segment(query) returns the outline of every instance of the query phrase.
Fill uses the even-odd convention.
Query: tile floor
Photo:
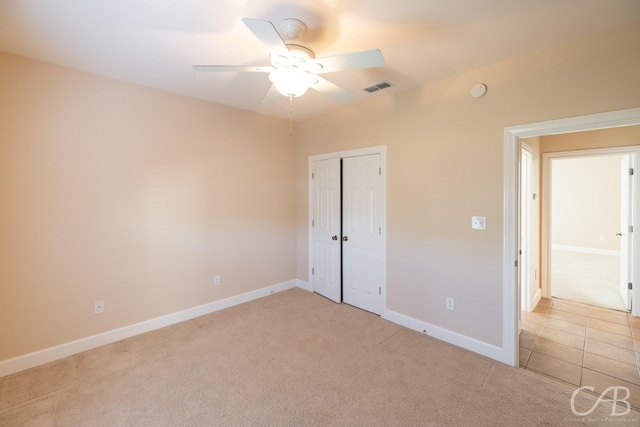
[[[527,370],[531,370],[575,386],[594,386],[597,396],[610,386],[626,386],[630,391],[629,401],[635,409],[640,409],[640,362],[639,358],[640,344],[640,318],[633,317],[625,312],[603,308],[557,298],[542,299],[533,312],[522,312],[522,330],[520,336],[520,366]]]

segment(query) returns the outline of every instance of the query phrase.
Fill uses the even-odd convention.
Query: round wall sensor
[[[471,90],[471,96],[475,98],[479,98],[483,97],[486,93],[488,87],[484,84],[480,83],[475,85],[474,85]]]

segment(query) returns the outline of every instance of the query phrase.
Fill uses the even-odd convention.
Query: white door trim
[[[382,296],[383,306],[380,315],[385,317],[387,309],[387,275],[386,262],[387,258],[386,254],[387,240],[386,205],[387,199],[387,145],[378,146],[314,155],[308,157],[308,220],[307,224],[308,232],[308,282],[312,288],[313,280],[312,274],[313,260],[313,231],[312,227],[313,213],[313,183],[312,179],[313,165],[315,161],[336,158],[354,157],[359,156],[375,154],[379,154],[380,156],[382,171],[382,181],[381,185],[382,199],[382,240],[381,257],[383,261],[381,266],[382,284]]]
[[[562,119],[508,127],[504,129],[503,164],[504,179],[503,184],[503,334],[501,362],[513,366],[518,366],[518,355],[519,345],[517,324],[520,307],[518,296],[518,272],[515,264],[518,258],[518,191],[519,181],[520,139],[539,136],[609,128],[640,124],[640,108],[629,109]],[[640,315],[637,306],[633,314]]]

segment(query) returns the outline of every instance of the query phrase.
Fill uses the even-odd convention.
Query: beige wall
[[[628,126],[622,127],[614,128],[545,136],[540,138],[540,147],[541,153],[549,153],[590,149],[621,147],[640,145],[640,126]],[[549,220],[548,219],[548,208],[542,205],[541,216],[542,231],[541,234],[541,255],[542,259],[548,258],[547,249],[549,245],[547,237]],[[546,188],[547,183],[542,183],[541,189]],[[542,272],[542,278],[547,277],[546,273]]]
[[[553,159],[551,165],[551,180],[552,184],[551,197],[551,245],[562,245],[616,251],[620,249],[620,239],[615,234],[620,232],[621,214],[620,208],[621,198],[621,164],[623,156],[619,155],[610,156],[584,157],[565,159]]]
[[[0,53],[0,275],[0,361],[17,356],[295,278],[295,146],[288,132],[288,122],[74,71]],[[103,315],[93,315],[93,301],[103,299],[107,308]],[[222,285],[213,287],[213,275],[221,275]]]
[[[557,48],[469,72],[393,96],[381,92],[360,103],[349,104],[325,116],[297,123],[294,147],[286,122],[6,55],[0,55],[0,260],[0,360],[291,279],[307,280],[307,160],[309,155],[376,145],[388,145],[388,308],[489,344],[502,345],[502,273],[503,143],[505,126],[640,106],[639,56],[634,54],[640,41],[640,24]],[[482,100],[469,97],[469,89],[477,82],[485,82],[490,90]],[[471,215],[487,216],[487,231],[470,230]],[[92,302],[104,298],[107,312],[99,316],[92,315]],[[444,296],[456,297],[456,312],[444,311]],[[212,275],[222,274],[222,286],[213,288]]]
[[[393,96],[371,95],[370,101],[348,106],[324,116],[298,124],[297,150],[298,208],[298,277],[307,280],[308,253],[307,230],[307,159],[309,155],[367,146],[388,145],[387,271],[388,308],[395,311],[490,344],[502,346],[503,143],[505,127],[521,124],[640,106],[640,56],[635,54],[640,41],[640,24],[608,32],[564,46],[479,69]],[[486,82],[489,91],[483,99],[469,97],[469,89],[477,82]],[[471,215],[487,216],[487,231],[471,230]],[[456,298],[455,312],[445,311],[446,296]]]
[[[640,145],[640,125],[635,126],[630,126],[614,128],[545,136],[540,138],[541,148],[541,153],[548,153],[589,149],[619,147]]]
[[[544,136],[540,138],[541,152],[546,153],[555,153],[569,151],[578,151],[588,149],[640,146],[640,126],[628,126],[622,127],[564,134]],[[612,230],[619,231],[613,224],[619,224],[620,220],[619,210],[607,210],[608,217],[602,217],[606,224],[605,241],[599,241],[600,233],[592,233],[588,236],[584,234],[579,237],[578,233],[569,231],[576,222],[565,220],[566,226],[559,229],[567,231],[562,235],[556,235],[558,227],[554,227],[554,236],[561,241],[553,243],[603,249],[618,250],[618,239],[611,236]],[[601,189],[606,177],[611,186],[620,184],[619,169],[619,160],[611,159],[603,161],[602,167],[610,169],[606,175],[601,176],[599,165],[586,166],[585,175],[585,182],[593,181],[584,188],[594,185],[596,190],[601,188],[599,200],[609,200],[603,205],[616,204],[611,197],[615,195],[615,200],[619,200],[618,196]],[[582,222],[581,226],[585,229],[595,229],[595,224]],[[583,203],[591,192],[585,192],[581,195]],[[589,173],[598,170],[598,175]],[[599,210],[599,215],[604,214],[604,210]],[[580,168],[574,173],[582,173]],[[596,220],[597,216],[593,216],[591,220]],[[544,242],[546,242],[546,236],[542,236]],[[568,200],[564,196],[561,200]],[[603,223],[598,219],[599,224]]]

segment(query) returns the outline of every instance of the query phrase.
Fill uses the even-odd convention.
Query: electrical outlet
[[[452,311],[454,311],[454,298],[448,297],[446,299],[446,309]]]
[[[221,284],[221,280],[220,275],[216,275],[215,277],[214,275],[214,285],[216,286]]]
[[[472,216],[472,229],[486,230],[486,217]]]
[[[105,305],[103,300],[99,300],[94,302],[94,314],[99,314],[103,313],[105,309]]]

